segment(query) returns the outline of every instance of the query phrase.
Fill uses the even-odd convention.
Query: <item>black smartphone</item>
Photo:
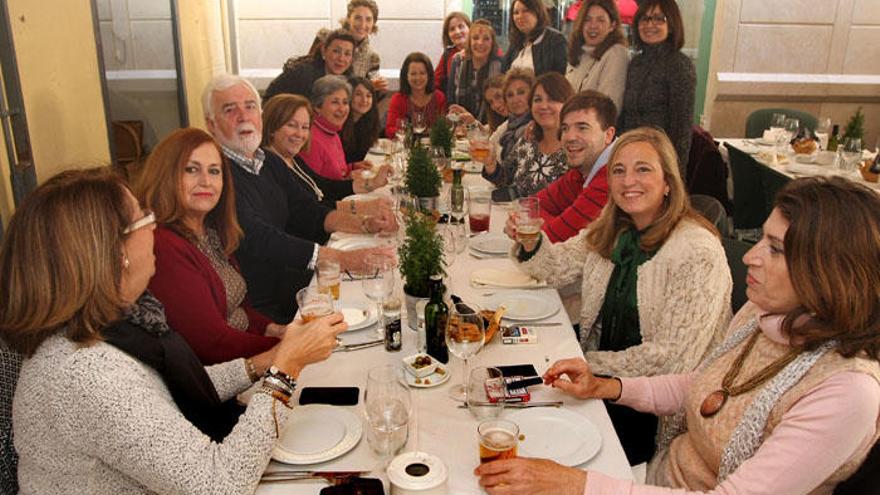
[[[314,403],[335,405],[350,406],[358,404],[359,398],[359,387],[304,387],[301,392],[299,400],[300,405],[305,405]]]
[[[320,495],[385,495],[384,487],[381,480],[372,478],[360,478],[359,477],[348,480],[345,484],[326,487],[320,491]]]
[[[538,376],[538,373],[533,364],[520,364],[516,365],[496,366],[501,372],[504,377],[510,377],[514,376],[529,377]]]

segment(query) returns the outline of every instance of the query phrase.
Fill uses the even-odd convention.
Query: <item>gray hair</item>
[[[222,91],[237,85],[245,85],[254,95],[259,107],[261,104],[261,99],[257,90],[250,81],[238,75],[222,73],[214,76],[206,86],[202,94],[202,101],[204,116],[207,119],[213,119],[214,115],[212,96],[215,91]]]
[[[330,95],[344,88],[350,100],[353,91],[352,87],[343,76],[335,75],[325,75],[315,81],[312,88],[311,103],[314,108],[322,106],[325,99]]]

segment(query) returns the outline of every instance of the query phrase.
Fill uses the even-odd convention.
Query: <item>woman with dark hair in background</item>
[[[452,60],[457,53],[464,51],[467,46],[471,21],[468,15],[462,12],[451,12],[444,19],[442,30],[442,35],[443,53],[434,71],[433,80],[435,88],[442,92],[446,91],[448,77],[450,73]]]
[[[498,48],[495,32],[490,23],[482,18],[472,23],[468,39],[468,43],[464,51],[457,53],[453,58],[446,91],[447,101],[450,105],[449,112],[454,113],[468,113],[481,122],[485,122],[486,118],[485,114],[489,111],[488,105],[483,101],[484,86],[487,79],[493,76],[501,74],[502,61],[500,57],[496,55]]]
[[[532,196],[567,171],[566,157],[559,138],[560,112],[565,101],[574,94],[570,84],[561,74],[551,72],[539,77],[532,87],[529,97],[531,114],[534,124],[531,134],[520,137],[500,166],[495,167],[491,162],[484,168],[484,176],[499,187],[512,187],[512,197]]]
[[[392,97],[388,111],[386,127],[386,137],[393,138],[397,132],[399,120],[405,119],[412,122],[414,114],[420,114],[427,128],[431,127],[437,118],[445,114],[446,110],[446,98],[443,93],[434,87],[434,81],[431,76],[433,68],[429,58],[421,52],[413,52],[406,57],[400,71],[400,90]]]
[[[644,0],[640,5],[635,18],[636,29],[634,39],[635,47],[642,51],[631,60],[628,70],[623,106],[620,113],[618,129],[622,132],[641,126],[653,126],[664,129],[677,151],[681,175],[685,178],[691,141],[696,81],[695,67],[689,58],[680,51],[684,44],[685,37],[682,17],[675,0]]]
[[[369,37],[378,31],[377,23],[379,18],[379,11],[377,3],[373,0],[349,0],[347,7],[347,15],[341,22],[342,28],[349,31],[355,39],[355,45],[352,60],[352,76],[370,79],[376,91],[381,92],[387,90],[387,81],[378,75],[381,63],[379,54],[370,47]]]
[[[577,17],[569,40],[567,78],[576,92],[592,89],[611,97],[619,113],[622,107],[629,55],[615,0],[588,0],[583,5]]]
[[[500,74],[487,79],[484,85],[483,92],[483,100],[486,106],[486,110],[485,115],[486,119],[484,123],[488,128],[489,132],[494,132],[508,117],[509,113],[505,102],[503,89],[504,87],[504,75]]]
[[[353,54],[357,43],[354,37],[348,30],[338,29],[330,32],[320,45],[308,55],[289,59],[284,65],[282,73],[271,82],[266,89],[263,99],[265,101],[277,94],[285,93],[302,95],[310,98],[314,82],[325,75],[342,75],[347,76],[351,73]]]
[[[503,70],[507,71],[511,68],[525,68],[533,70],[536,76],[552,71],[564,75],[566,71],[566,41],[562,33],[549,26],[549,19],[546,8],[541,0],[514,0],[510,20],[509,34],[510,46],[504,58]]]
[[[373,85],[368,79],[360,77],[353,77],[348,80],[353,89],[350,105],[350,113],[343,126],[340,134],[347,163],[363,162],[369,150],[377,141],[381,132],[378,109],[376,107],[376,97]]]

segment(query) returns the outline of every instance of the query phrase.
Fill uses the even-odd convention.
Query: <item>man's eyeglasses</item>
[[[639,21],[640,24],[647,24],[651,23],[657,25],[667,24],[667,17],[663,14],[657,14],[655,15],[650,15],[641,17]]]
[[[137,220],[132,223],[124,229],[123,234],[127,235],[139,229],[150,225],[155,223],[156,219],[155,215],[152,211],[148,210],[144,210],[144,216]]]

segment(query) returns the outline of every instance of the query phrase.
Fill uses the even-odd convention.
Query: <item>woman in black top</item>
[[[646,0],[639,6],[634,22],[638,29],[634,32],[634,46],[642,51],[633,58],[629,65],[623,105],[618,124],[619,133],[643,126],[654,126],[664,130],[675,148],[678,156],[681,176],[685,178],[691,141],[696,79],[695,67],[689,58],[680,51],[684,43],[683,21],[675,0]]]
[[[320,48],[314,47],[308,55],[288,60],[283,67],[283,72],[270,83],[265,92],[264,101],[268,101],[273,95],[285,93],[297,94],[310,97],[313,84],[316,80],[328,74],[341,75],[348,75],[351,71],[354,50],[356,43],[354,37],[347,31],[340,28],[329,33]]]
[[[549,17],[542,0],[515,0],[512,5],[512,12],[509,30],[510,46],[503,60],[503,68],[505,72],[510,68],[515,67],[532,69],[537,77],[552,70],[565,76],[566,66],[567,42],[563,34],[549,26]]]
[[[373,84],[365,78],[359,77],[353,77],[348,80],[353,89],[349,115],[340,133],[347,163],[354,163],[363,161],[370,148],[375,144],[379,137],[380,127],[378,111],[375,104],[376,97]]]

